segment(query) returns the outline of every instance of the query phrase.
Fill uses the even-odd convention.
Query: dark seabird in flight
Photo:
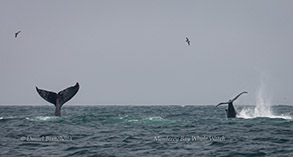
[[[78,92],[79,88],[79,84],[77,81],[76,85],[69,87],[59,92],[58,94],[54,92],[44,90],[36,88],[37,91],[40,96],[47,101],[55,105],[55,116],[61,116],[61,107],[68,101]]]
[[[22,31],[19,31],[15,33],[15,38],[17,38],[18,34]]]
[[[243,91],[245,92],[242,92],[239,94],[234,98],[233,99],[228,101],[229,102],[223,102],[218,104],[216,107],[224,104],[228,104],[228,110],[226,109],[227,114],[227,118],[234,118],[236,117],[236,113],[237,113],[233,105],[233,102],[241,95],[245,93],[247,94],[249,92]]]
[[[186,37],[186,41],[189,46],[190,46],[190,41],[188,37]]]

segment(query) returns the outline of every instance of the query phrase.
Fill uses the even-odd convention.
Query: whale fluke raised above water
[[[68,101],[78,92],[79,88],[79,84],[78,82],[73,86],[69,87],[63,90],[58,93],[53,92],[44,90],[37,87],[36,88],[37,91],[40,96],[47,101],[55,105],[56,109],[55,110],[55,116],[61,116],[61,107]]]
[[[224,104],[228,104],[228,110],[226,110],[227,114],[227,118],[234,118],[236,117],[236,113],[237,113],[233,105],[233,102],[241,95],[245,93],[247,94],[249,93],[245,91],[243,92],[242,92],[236,96],[236,97],[231,100],[227,101],[229,102],[224,102],[220,103],[217,105],[215,106],[217,107]]]

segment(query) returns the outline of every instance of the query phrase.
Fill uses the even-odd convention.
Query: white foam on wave
[[[34,117],[26,117],[27,120],[36,121],[50,121],[58,119],[60,117],[52,116],[38,116]]]
[[[5,119],[5,120],[9,119],[13,119],[22,118],[20,117],[13,116],[10,116],[6,117],[0,117],[0,120]]]
[[[165,120],[163,118],[159,116],[154,116],[156,117],[151,117],[147,118],[147,120],[156,121],[160,121]]]
[[[138,120],[136,119],[132,119],[134,120],[128,120],[128,122],[138,122]]]
[[[243,108],[239,113],[237,117],[242,118],[248,119],[261,117],[270,118],[279,118],[292,120],[292,117],[288,115],[280,114],[282,115],[275,115],[271,108],[271,101],[270,97],[266,96],[265,93],[265,89],[263,83],[261,83],[261,85],[258,91],[257,92],[256,100],[256,104],[255,108]]]
[[[119,117],[119,119],[123,119],[128,117],[128,115],[123,116]]]
[[[258,118],[262,117],[263,118],[278,118],[290,120],[293,120],[293,118],[291,116],[283,114],[279,115],[276,115],[271,112],[271,111],[265,110],[266,111],[264,113],[259,110],[256,106],[254,109],[248,108],[243,108],[239,113],[237,117],[247,119]],[[269,114],[265,114],[267,111],[269,112]]]

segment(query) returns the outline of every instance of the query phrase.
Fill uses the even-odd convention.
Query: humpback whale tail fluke
[[[245,91],[243,92],[242,92],[236,96],[236,97],[231,100],[227,101],[229,102],[224,102],[220,103],[217,105],[215,106],[217,107],[224,104],[228,104],[232,102],[232,103],[241,95],[245,93],[247,94],[249,93]]]
[[[220,103],[217,105],[215,106],[217,107],[224,104],[229,104],[229,102],[224,102]]]
[[[245,93],[246,94],[247,94],[249,93],[245,91],[243,92],[242,92],[236,96],[236,97],[232,99],[232,102],[236,100],[239,96]]]
[[[47,101],[55,105],[56,109],[55,110],[55,116],[61,116],[61,107],[68,101],[78,92],[79,88],[79,84],[78,82],[73,86],[69,87],[63,90],[58,93],[53,92],[44,90],[37,87],[36,88],[37,91],[40,96]]]
[[[243,92],[242,92],[236,96],[236,97],[231,100],[230,100],[227,102],[223,102],[216,105],[216,107],[217,107],[224,104],[228,104],[228,111],[226,108],[227,117],[230,118],[235,118],[236,116],[236,111],[233,105],[233,102],[241,95],[245,93],[247,94],[249,93],[245,91]]]

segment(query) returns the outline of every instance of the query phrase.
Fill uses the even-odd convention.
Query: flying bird
[[[190,46],[190,41],[188,37],[186,37],[186,41],[189,46]]]
[[[17,38],[18,34],[22,31],[19,31],[15,33],[15,38]]]

